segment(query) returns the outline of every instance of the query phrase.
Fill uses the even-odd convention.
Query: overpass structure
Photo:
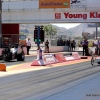
[[[2,5],[2,23],[15,23],[22,24],[27,23],[31,24],[50,23],[66,23],[73,22],[77,23],[82,22],[88,23],[86,22],[100,22],[100,0],[3,0]]]
[[[41,24],[58,23],[95,23],[93,22],[98,23],[100,22],[100,0],[3,0],[2,3],[2,13],[1,11],[2,19],[2,37],[6,38],[7,36],[11,42],[12,43],[18,42],[19,38],[19,24]]]

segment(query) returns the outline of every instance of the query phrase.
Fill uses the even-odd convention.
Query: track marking
[[[18,67],[19,66],[24,65],[22,64],[16,64],[18,65],[13,65],[5,67],[8,69],[8,70],[14,68]]]
[[[29,68],[28,69],[28,65],[26,69],[26,66],[25,69],[24,68],[24,67],[21,69],[18,70],[31,70],[34,69],[34,70],[39,69],[44,69],[53,67],[57,67],[61,66],[68,65],[76,64],[88,61],[90,61],[90,59],[86,59],[82,60],[78,60],[74,61],[76,60],[72,61],[71,61],[59,63],[47,65],[45,67],[43,66],[38,66],[40,67],[35,66],[32,68],[33,67]],[[17,69],[13,70],[13,68],[20,67],[20,66],[25,66],[25,63],[24,64],[20,64],[14,65],[7,67],[7,71],[8,70],[16,71]],[[30,63],[32,62],[29,62],[26,64]],[[31,66],[31,65],[30,64],[30,66]]]

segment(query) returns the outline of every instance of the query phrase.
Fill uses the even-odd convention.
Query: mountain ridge
[[[74,37],[73,36],[75,37],[82,36],[82,32],[87,32],[91,34],[93,34],[93,32],[97,30],[96,29],[95,27],[89,28],[87,25],[87,23],[82,23],[74,27],[67,29],[63,27],[59,27],[55,25],[52,26],[55,27],[57,30],[58,35],[66,35],[70,37],[70,36]],[[20,24],[20,32],[22,32],[26,34],[34,34],[34,26],[36,25],[32,24]]]

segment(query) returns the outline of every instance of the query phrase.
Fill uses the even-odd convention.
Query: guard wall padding
[[[53,54],[46,54],[48,55],[43,55],[42,58],[45,65],[52,64],[58,63],[57,62],[57,61]]]
[[[44,64],[43,60],[39,60],[35,59],[35,61],[34,59],[31,65],[32,66],[44,66]]]
[[[81,58],[78,52],[72,52],[72,57],[73,55],[74,59],[81,59]]]
[[[58,62],[65,62],[66,60],[63,54],[61,53],[57,54],[54,54],[54,56]]]
[[[65,56],[66,61],[70,61],[75,60],[73,56]]]

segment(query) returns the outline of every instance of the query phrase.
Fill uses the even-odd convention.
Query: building
[[[95,33],[91,34],[87,32],[82,32],[82,36],[87,38],[90,39],[95,39],[95,35],[96,37]]]

